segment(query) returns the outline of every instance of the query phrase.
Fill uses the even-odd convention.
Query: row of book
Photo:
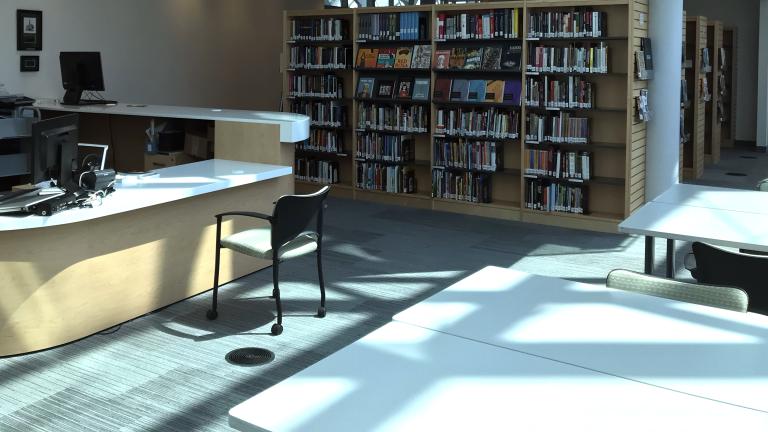
[[[540,46],[532,47],[529,51],[527,70],[529,72],[583,73],[609,73],[608,54],[608,46],[602,42],[585,46],[578,44],[572,44],[568,46]]]
[[[317,69],[345,69],[352,64],[352,47],[332,47],[310,46],[294,46],[290,48],[290,54],[289,67],[294,68]]]
[[[521,68],[522,45],[518,42],[500,46],[474,47],[473,48],[457,47],[451,49],[441,50],[436,50],[434,62],[436,69],[488,70],[509,70],[513,72],[519,72]]]
[[[578,76],[570,76],[562,78],[554,78],[550,76],[545,76],[541,77],[530,77],[526,79],[526,98],[525,102],[526,106],[542,108],[593,108],[594,100],[594,85],[583,78]]]
[[[365,129],[383,131],[409,132],[416,133],[426,133],[429,129],[429,107],[424,105],[385,105],[373,103],[360,103],[358,106],[357,129]]]
[[[397,48],[359,48],[358,51],[355,65],[359,68],[386,68],[405,69],[409,68],[414,69],[429,69],[432,55],[432,49],[431,45],[414,45],[413,47],[405,46]]]
[[[712,67],[709,48],[702,48],[701,51],[701,68],[703,73],[707,73],[711,72],[712,68]]]
[[[349,39],[349,34],[348,21],[335,18],[305,18],[303,19],[292,19],[290,23],[290,41],[340,41]]]
[[[343,79],[332,74],[326,75],[297,75],[289,76],[288,85],[288,93],[290,97],[312,97],[339,98],[343,98]]]
[[[558,38],[603,37],[608,35],[607,28],[608,19],[607,13],[583,8],[575,8],[570,11],[550,11],[530,12],[528,24],[529,25],[528,34],[528,38]]]
[[[455,168],[478,171],[493,172],[503,169],[503,145],[499,143],[491,141],[476,141],[461,139],[455,140],[451,140],[436,138],[433,147],[433,161],[435,167]]]
[[[525,149],[526,167],[524,173],[528,175],[546,176],[561,179],[568,179],[586,181],[590,179],[591,153],[582,151],[566,151],[553,148],[544,150],[534,149]]]
[[[407,135],[391,135],[375,133],[358,133],[356,140],[356,149],[355,156],[362,159],[389,162],[405,162],[414,160],[414,140],[413,136]]]
[[[347,123],[347,116],[346,107],[337,101],[320,101],[292,100],[289,112],[307,115],[311,120],[311,124],[315,126],[336,127],[344,127]]]
[[[547,180],[535,179],[530,179],[526,181],[526,187],[525,208],[530,209],[551,212],[559,212],[577,214],[588,214],[586,188],[581,186],[570,184],[555,183]]]
[[[434,101],[468,102],[489,103],[500,103],[518,106],[520,105],[522,89],[522,82],[518,80],[478,80],[456,79],[438,78],[435,83],[435,87],[433,97]]]
[[[343,134],[338,131],[333,130],[313,129],[310,132],[309,139],[300,142],[295,145],[296,150],[303,151],[334,153],[338,153],[343,151]]]
[[[393,193],[404,193],[409,194],[416,193],[416,180],[414,171],[412,167],[400,165],[388,165],[372,162],[357,163],[356,176],[356,187],[361,189],[383,191]]]
[[[478,173],[470,171],[466,172],[457,172],[448,170],[436,169],[432,169],[432,197],[438,198],[471,202],[476,203],[490,203],[492,200],[492,176],[485,173]]]
[[[339,171],[338,162],[334,161],[320,160],[313,158],[296,158],[294,168],[295,178],[299,180],[325,184],[335,184],[339,182]]]
[[[465,108],[451,109],[439,108],[436,113],[436,134],[455,136],[504,139],[519,139],[520,123],[520,112],[491,107],[489,108]]]
[[[436,18],[435,27],[435,39],[442,40],[494,39],[501,38],[520,38],[521,9],[497,9],[475,13],[463,13],[452,15],[445,13],[439,13]]]
[[[407,100],[424,101],[429,99],[430,85],[430,78],[399,77],[397,80],[387,78],[379,79],[372,77],[359,77],[356,93],[356,97],[362,99],[376,98],[379,99],[392,99]]]
[[[575,117],[568,113],[562,112],[556,115],[542,115],[535,113],[528,113],[526,135],[526,141],[530,143],[548,142],[574,144],[587,144],[589,140],[589,118],[579,117]]]
[[[403,12],[399,13],[380,13],[359,15],[359,23],[358,40],[362,41],[377,40],[424,40],[428,39],[427,20],[427,14],[422,12]]]

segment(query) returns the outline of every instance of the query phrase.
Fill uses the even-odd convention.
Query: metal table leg
[[[675,275],[675,241],[672,239],[667,239],[666,262],[666,277],[669,278],[674,279]]]
[[[653,273],[654,259],[654,247],[655,241],[654,237],[650,236],[645,236],[645,273],[649,275]]]

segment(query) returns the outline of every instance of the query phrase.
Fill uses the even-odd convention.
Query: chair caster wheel
[[[213,320],[217,319],[218,315],[218,312],[211,309],[210,309],[206,312],[206,316],[208,320]]]
[[[273,325],[271,328],[271,334],[275,336],[279,335],[282,333],[283,329],[282,325],[278,324],[273,324]]]
[[[321,307],[323,306],[319,307],[317,313],[317,317],[322,318],[324,318],[326,315],[326,311],[325,307]]]

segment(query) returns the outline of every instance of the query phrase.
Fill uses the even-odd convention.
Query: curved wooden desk
[[[15,355],[53,347],[90,335],[211,288],[215,245],[215,213],[235,209],[271,212],[272,202],[281,195],[293,192],[293,183],[284,181],[292,176],[291,167],[215,159],[158,170],[159,176],[147,178],[134,185],[122,185],[97,208],[69,210],[49,217],[29,216],[1,216],[0,222],[0,356]],[[222,280],[228,281],[265,267],[271,263],[234,255],[222,250]],[[247,227],[248,221],[237,220],[223,224],[224,233]]]

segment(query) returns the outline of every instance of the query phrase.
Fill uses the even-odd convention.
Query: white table
[[[745,314],[552,278],[533,275],[495,267],[487,267],[424,301],[396,315],[394,320],[497,346],[517,350],[676,391],[753,409],[768,412],[768,316]]]
[[[659,237],[667,239],[666,264],[666,276],[673,279],[675,274],[674,240],[699,241],[716,245],[768,252],[768,193],[762,192],[689,185],[675,185],[653,201],[646,204],[619,225],[619,231],[623,233],[642,235],[646,237],[645,250],[645,273],[652,273],[654,258],[654,238]]]
[[[402,323],[393,322],[278,384],[232,408],[229,413],[229,425],[240,431],[334,431],[338,432],[381,431],[640,431],[675,430],[717,431],[729,430],[738,425],[739,431],[762,431],[768,429],[768,415],[762,413],[654,387],[635,382]]]

